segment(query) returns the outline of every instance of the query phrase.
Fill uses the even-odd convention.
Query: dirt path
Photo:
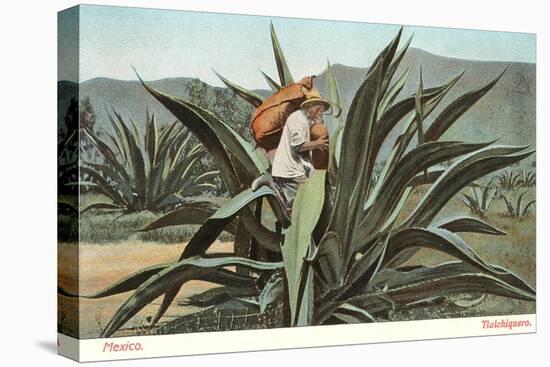
[[[93,294],[109,286],[115,282],[135,272],[152,265],[171,262],[177,260],[183,248],[182,244],[163,244],[129,241],[124,243],[108,244],[83,244],[79,245],[62,243],[58,244],[58,277],[59,285],[68,291],[81,294]],[[96,338],[121,304],[130,296],[131,291],[123,294],[108,297],[101,299],[84,299],[68,298],[60,295],[58,313],[62,320],[62,326],[69,329],[74,328],[77,322],[76,318],[78,306],[80,317],[80,338]],[[178,306],[177,303],[190,295],[212,287],[211,283],[199,281],[192,281],[185,284],[177,295],[176,299],[166,313],[162,320],[169,322],[173,317],[194,311],[191,307]],[[153,317],[162,299],[159,297],[130,320],[123,328],[138,327],[149,324],[146,321],[147,317]],[[232,252],[232,243],[224,243],[217,241],[211,248],[211,252]],[[78,283],[76,274],[79,267],[80,279]],[[79,265],[75,262],[80,259]]]

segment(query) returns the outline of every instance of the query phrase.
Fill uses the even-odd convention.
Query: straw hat
[[[327,100],[323,99],[318,91],[314,89],[312,89],[307,93],[306,94],[306,99],[300,104],[300,108],[302,108],[315,103],[320,103],[324,105],[325,109],[325,111],[332,107],[331,106],[331,105]]]

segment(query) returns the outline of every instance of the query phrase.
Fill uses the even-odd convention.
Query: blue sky
[[[213,85],[222,85],[213,72],[212,68],[233,81],[248,88],[267,88],[260,69],[275,77],[276,71],[270,40],[269,25],[272,20],[291,71],[296,76],[320,73],[325,68],[327,57],[333,64],[338,63],[353,66],[367,66],[396,33],[400,26],[394,25],[238,15],[85,5],[80,7],[80,81],[101,77],[135,80],[132,65],[147,81],[169,77],[197,77]],[[404,40],[414,33],[412,47],[420,48],[435,54],[466,59],[535,62],[535,34],[479,31],[439,28],[404,26]],[[60,23],[60,44],[70,47],[69,43],[63,43],[65,24]]]

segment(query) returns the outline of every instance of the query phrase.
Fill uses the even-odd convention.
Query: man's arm
[[[309,123],[306,118],[301,115],[292,114],[287,121],[285,128],[289,132],[291,148],[296,152],[303,152],[317,149],[328,150],[328,137],[322,137],[314,141],[310,141],[306,139],[307,130],[309,127]],[[303,122],[299,120],[303,118]]]
[[[328,139],[325,135],[316,140],[303,143],[300,147],[298,151],[303,152],[313,150],[328,150],[329,146]]]

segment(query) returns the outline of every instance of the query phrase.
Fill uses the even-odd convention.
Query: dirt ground
[[[60,286],[69,292],[86,295],[95,293],[107,287],[115,282],[148,266],[176,261],[184,247],[182,244],[164,244],[129,241],[124,243],[108,244],[82,244],[78,246],[74,244],[60,243],[58,247],[58,281]],[[61,324],[68,329],[74,328],[76,321],[70,315],[76,315],[79,306],[80,322],[80,338],[96,338],[118,308],[130,296],[131,292],[99,299],[83,299],[71,298],[58,295],[59,304],[58,311],[59,317],[63,320]],[[162,320],[167,321],[183,314],[195,311],[192,307],[179,306],[178,303],[190,295],[212,287],[211,283],[199,281],[191,281],[184,285]],[[154,317],[156,310],[163,299],[159,298],[146,307],[126,324],[119,334],[123,334],[125,329],[147,326],[146,317]],[[231,243],[224,243],[217,241],[212,247],[210,251],[215,252],[231,252],[233,247]],[[74,259],[80,259],[80,263],[76,264]],[[77,272],[80,277],[79,282]]]

